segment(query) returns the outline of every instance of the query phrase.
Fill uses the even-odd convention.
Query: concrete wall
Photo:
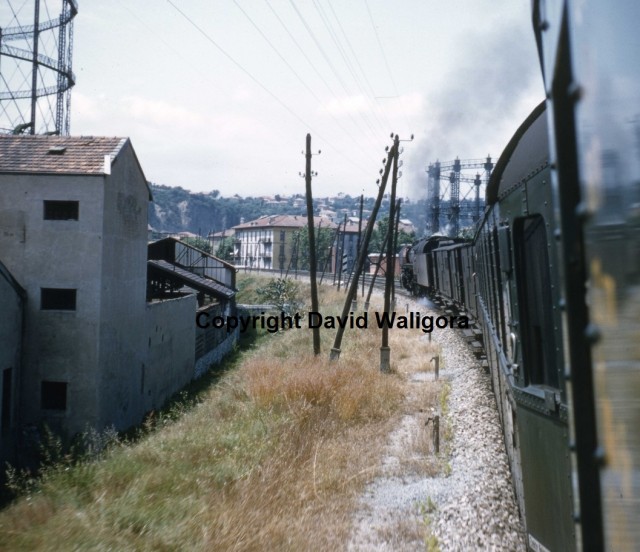
[[[139,383],[134,390],[142,400],[138,400],[143,409],[137,414],[141,418],[146,412],[160,408],[169,397],[189,382],[194,376],[194,367],[195,315],[197,304],[196,295],[187,296],[148,304],[146,308],[146,345],[147,358],[137,375]]]
[[[101,244],[102,264],[100,298],[100,310],[98,378],[100,392],[98,428],[113,424],[119,430],[140,422],[140,375],[143,365],[147,363],[146,299],[147,221],[149,194],[144,177],[138,165],[130,143],[126,143],[111,167],[111,174],[104,177],[104,195]]]
[[[103,198],[103,176],[0,175],[0,248],[4,264],[25,289],[28,297],[25,315],[24,358],[21,393],[21,424],[46,422],[55,430],[73,432],[98,422],[97,401],[99,392],[96,370],[98,359],[98,331],[101,314],[100,292],[102,281],[102,258],[101,253]],[[77,288],[76,311],[41,311],[41,288]],[[67,383],[67,406],[65,411],[41,409],[41,384],[43,380]],[[79,200],[79,217],[77,221],[43,220],[43,200]]]
[[[218,364],[222,361],[224,357],[232,351],[239,338],[240,332],[239,328],[236,328],[227,334],[226,327],[217,330],[223,339],[217,343],[215,347],[196,360],[194,371],[194,379],[200,378],[207,372],[211,366]]]
[[[0,457],[2,461],[12,460],[10,448],[14,437],[13,433],[17,420],[16,406],[19,395],[18,385],[21,369],[22,327],[23,318],[24,300],[20,290],[16,288],[16,284],[0,263],[0,317]]]

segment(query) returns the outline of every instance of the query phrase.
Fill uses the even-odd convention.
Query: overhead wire
[[[322,6],[318,0],[312,0],[315,8],[319,15],[337,50],[361,94],[366,98],[369,94],[365,89],[351,62],[332,25]],[[377,123],[384,134],[385,130],[384,127],[380,119],[374,111],[373,113]]]
[[[369,5],[368,0],[364,0],[364,1],[372,28],[378,44],[384,63],[392,85],[395,93],[395,95],[399,97],[398,89],[392,72],[381,40]],[[409,128],[408,122],[405,116],[405,122]]]
[[[302,78],[290,63],[289,63],[272,42],[236,0],[232,0],[236,5],[276,54],[285,64],[298,80],[307,90],[320,105],[322,101],[314,91]],[[345,129],[335,116],[331,113],[328,113],[334,121],[340,128],[344,132],[352,139],[354,144],[363,152],[367,158],[371,155],[365,151],[360,142],[355,139],[347,129]]]
[[[325,138],[310,125],[281,99],[261,82],[247,69],[229,54],[182,10],[171,0],[166,0],[179,14],[224,56],[253,81],[257,85],[270,96],[284,109],[297,120],[301,123],[345,159],[360,170],[365,170],[347,156],[338,148]]]
[[[386,56],[381,40],[374,21],[372,13],[369,6],[368,0],[364,0],[364,1],[374,33],[384,61],[387,72],[390,78],[392,84],[394,88],[394,92],[398,95],[398,90]]]
[[[295,4],[293,0],[288,0],[296,13],[318,49],[343,89],[346,95],[350,96],[351,94],[346,85],[342,77],[328,56],[325,50],[308,23]],[[371,123],[367,118],[363,116],[365,123],[369,128],[371,134],[374,139],[378,139]]]
[[[304,48],[300,44],[296,38],[291,32],[287,26],[268,0],[265,1],[267,5],[280,24],[303,56],[311,68],[323,83],[331,95],[338,101],[338,96],[320,72],[315,64],[309,57]],[[361,133],[363,130],[351,112],[348,112],[347,115],[355,126]],[[355,143],[360,143],[354,140]]]
[[[302,79],[298,73],[277,49],[272,42],[242,7],[237,0],[233,0],[234,3],[256,30],[263,38],[281,60],[285,64],[298,80],[316,100],[320,103],[320,99],[311,87]]]
[[[347,45],[351,53],[368,88],[370,94],[375,103],[376,96],[372,86],[361,64],[358,56],[355,51],[343,26],[332,5],[331,0],[327,0],[328,5]],[[387,125],[389,132],[391,129],[391,125],[384,110],[379,108],[377,101],[375,104],[380,111]]]

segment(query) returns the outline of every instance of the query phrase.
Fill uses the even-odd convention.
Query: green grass
[[[344,342],[340,363],[329,363],[327,356],[335,332],[323,332],[323,355],[312,357],[311,332],[303,329],[261,336],[247,351],[235,353],[224,369],[211,373],[188,388],[163,410],[149,417],[143,427],[114,443],[100,455],[59,460],[45,469],[39,483],[29,486],[21,497],[0,513],[0,550],[284,550],[339,549],[350,529],[349,513],[355,498],[372,475],[387,426],[403,401],[398,374],[384,375],[377,368],[379,336],[374,330],[352,332]],[[323,290],[323,310],[339,312],[344,295]],[[260,283],[251,276],[246,288]]]

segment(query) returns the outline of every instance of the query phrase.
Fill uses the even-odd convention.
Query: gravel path
[[[449,381],[448,417],[441,421],[441,433],[447,425],[453,438],[438,462],[430,452],[430,458],[422,457],[422,463],[439,463],[436,476],[425,476],[425,470],[406,460],[408,449],[416,449],[416,435],[426,434],[424,427],[428,415],[420,405],[420,393],[434,379],[430,371],[409,374],[406,412],[399,425],[390,435],[382,464],[381,475],[370,484],[361,498],[359,511],[354,515],[354,528],[347,548],[351,551],[406,551],[432,549],[446,551],[504,550],[509,551],[526,551],[522,529],[515,500],[494,397],[491,391],[489,376],[484,372],[459,333],[454,330],[435,330],[432,335],[434,342],[441,344],[444,367],[440,372],[441,379]],[[411,307],[426,315],[425,304]],[[425,540],[426,527],[432,536]]]

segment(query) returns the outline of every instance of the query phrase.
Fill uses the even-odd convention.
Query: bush
[[[274,279],[269,282],[263,287],[258,289],[257,293],[261,301],[274,305],[277,311],[281,311],[290,316],[300,311],[303,306],[303,302],[301,297],[298,283],[287,279]]]

